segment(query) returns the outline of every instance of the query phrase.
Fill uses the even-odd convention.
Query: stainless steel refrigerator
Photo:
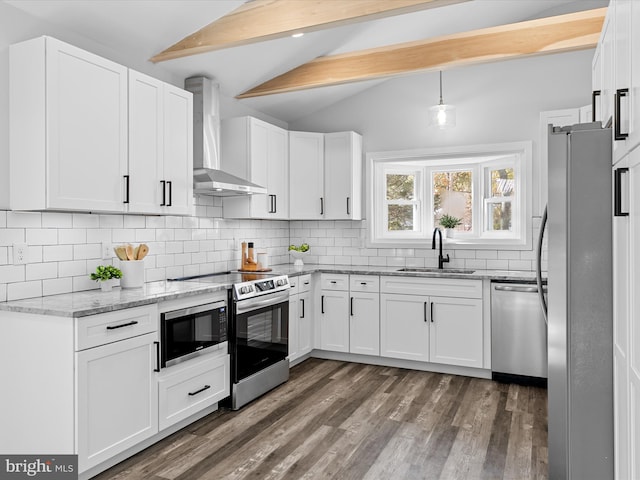
[[[613,304],[612,275],[612,190],[611,161],[612,149],[611,130],[602,128],[599,122],[560,128],[549,126],[548,149],[548,297],[548,433],[549,479],[596,480],[614,478],[613,445],[614,439],[613,386]],[[544,217],[539,241],[544,234]]]

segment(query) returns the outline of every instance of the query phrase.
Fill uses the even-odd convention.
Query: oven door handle
[[[286,291],[266,295],[266,298],[263,296],[251,299],[236,301],[236,313],[241,314],[264,307],[275,305],[285,302],[288,302],[289,296],[289,290],[284,290]]]

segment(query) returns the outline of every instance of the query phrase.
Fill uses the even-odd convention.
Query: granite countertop
[[[132,289],[115,288],[111,293],[94,290],[4,302],[0,302],[0,311],[6,311],[76,318],[192,296],[211,293],[228,289],[232,285],[224,283],[201,283],[196,281],[180,282],[157,281],[146,283],[142,288]],[[405,276],[435,278],[441,277],[471,279],[487,279],[501,281],[535,281],[535,272],[485,270],[476,270],[471,273],[455,273],[446,269],[435,272],[412,272],[400,271],[400,267],[328,265],[304,265],[300,270],[292,264],[273,265],[273,273],[294,276],[317,273],[328,273]]]

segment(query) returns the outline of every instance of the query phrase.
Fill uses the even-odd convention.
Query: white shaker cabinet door
[[[78,429],[77,444],[79,459],[79,471],[84,471],[135,445],[158,432],[158,385],[154,370],[156,366],[156,349],[157,333],[152,333],[77,352],[77,401]]]
[[[350,300],[350,352],[376,356],[380,354],[380,323],[379,294],[375,293],[352,292]]]
[[[302,132],[291,131],[289,135],[290,214],[290,219],[322,219],[324,212],[324,181],[323,177],[324,165],[324,133]]]
[[[49,37],[41,37],[11,46],[10,64],[11,112],[10,151],[11,173],[11,208],[23,210],[44,210],[48,209],[69,210],[124,211],[124,188],[127,163],[127,68],[115,63]]]
[[[319,320],[320,324],[320,345],[322,350],[345,352],[349,352],[349,293],[346,291],[333,291],[323,290],[321,295],[320,316]]]
[[[381,356],[386,357],[429,362],[429,332],[428,311],[429,297],[417,295],[387,294],[380,294],[380,330]]]
[[[481,299],[471,299],[440,297],[430,297],[429,317],[431,329],[430,334],[430,362],[437,363],[482,368],[483,360],[483,312]]]
[[[146,75],[130,70],[129,75],[129,156],[127,195],[129,213],[161,213],[161,208],[163,168],[163,122],[164,114],[163,109],[164,83]]]
[[[162,187],[165,191],[161,203],[166,214],[187,215],[194,213],[193,200],[193,106],[191,93],[165,83],[164,88],[164,142]]]

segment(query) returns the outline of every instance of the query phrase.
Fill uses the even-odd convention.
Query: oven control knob
[[[276,285],[278,286],[282,286],[286,285],[286,280],[284,279],[279,279],[276,281]]]
[[[252,292],[253,290],[252,286],[248,285],[250,286],[242,286],[240,289],[240,293],[242,294],[246,294]]]

